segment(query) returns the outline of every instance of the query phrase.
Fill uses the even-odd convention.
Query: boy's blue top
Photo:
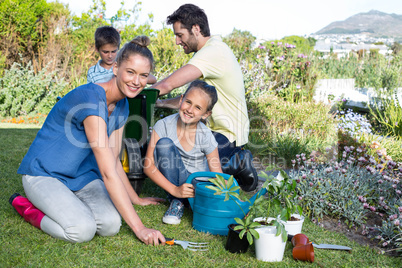
[[[124,126],[129,114],[129,108],[127,99],[125,98],[118,102],[112,114],[108,116],[105,90],[101,87],[92,83],[81,86],[73,90],[66,95],[53,107],[24,158],[17,172],[20,174],[25,174],[33,176],[47,176],[57,178],[69,188],[73,191],[79,190],[92,181],[96,179],[101,179],[101,175],[93,152],[88,142],[83,124],[85,118],[92,115],[101,117],[106,123],[109,137],[112,132]]]
[[[87,74],[87,83],[97,83],[106,82],[110,80],[114,77],[113,68],[113,67],[109,69],[106,69],[100,65],[101,61],[102,60],[99,60],[96,65],[90,67]]]

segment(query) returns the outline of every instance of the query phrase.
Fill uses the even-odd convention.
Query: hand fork
[[[208,243],[206,242],[198,243],[194,242],[184,241],[168,238],[165,237],[166,241],[166,244],[171,245],[176,244],[182,246],[182,248],[186,250],[186,249],[194,251],[207,251],[208,249]]]

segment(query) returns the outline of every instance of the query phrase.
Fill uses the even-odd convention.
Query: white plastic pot
[[[256,259],[267,262],[277,262],[282,261],[286,244],[286,240],[284,243],[282,240],[282,235],[276,236],[276,227],[272,226],[266,226],[263,228],[257,228],[256,230],[259,234],[259,239],[255,239],[255,243]]]
[[[285,228],[285,229],[289,235],[295,235],[302,232],[302,227],[304,220],[304,216],[302,216],[298,214],[292,214],[293,215],[290,215],[301,220],[297,221],[280,221],[284,224]]]

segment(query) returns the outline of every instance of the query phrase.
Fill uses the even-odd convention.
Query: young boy
[[[97,83],[106,82],[110,80],[113,76],[113,65],[115,61],[116,56],[120,46],[120,35],[116,29],[110,26],[104,26],[97,28],[95,34],[95,44],[96,50],[99,54],[101,58],[96,65],[90,67],[88,71],[87,78],[87,82]]]
[[[101,58],[96,65],[90,67],[87,74],[87,83],[97,83],[106,82],[112,79],[114,75],[113,72],[113,67],[117,53],[119,49],[120,43],[120,35],[116,29],[110,26],[104,26],[97,28],[95,34],[95,44],[96,50],[99,54]],[[157,82],[156,77],[151,74],[148,77],[147,84],[153,84]]]

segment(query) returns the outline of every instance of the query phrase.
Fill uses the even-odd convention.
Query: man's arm
[[[153,85],[153,88],[159,89],[160,91],[160,96],[166,95],[174,89],[180,87],[201,77],[202,73],[198,68],[193,65],[189,64],[188,64],[173,72],[171,75],[157,83]]]

